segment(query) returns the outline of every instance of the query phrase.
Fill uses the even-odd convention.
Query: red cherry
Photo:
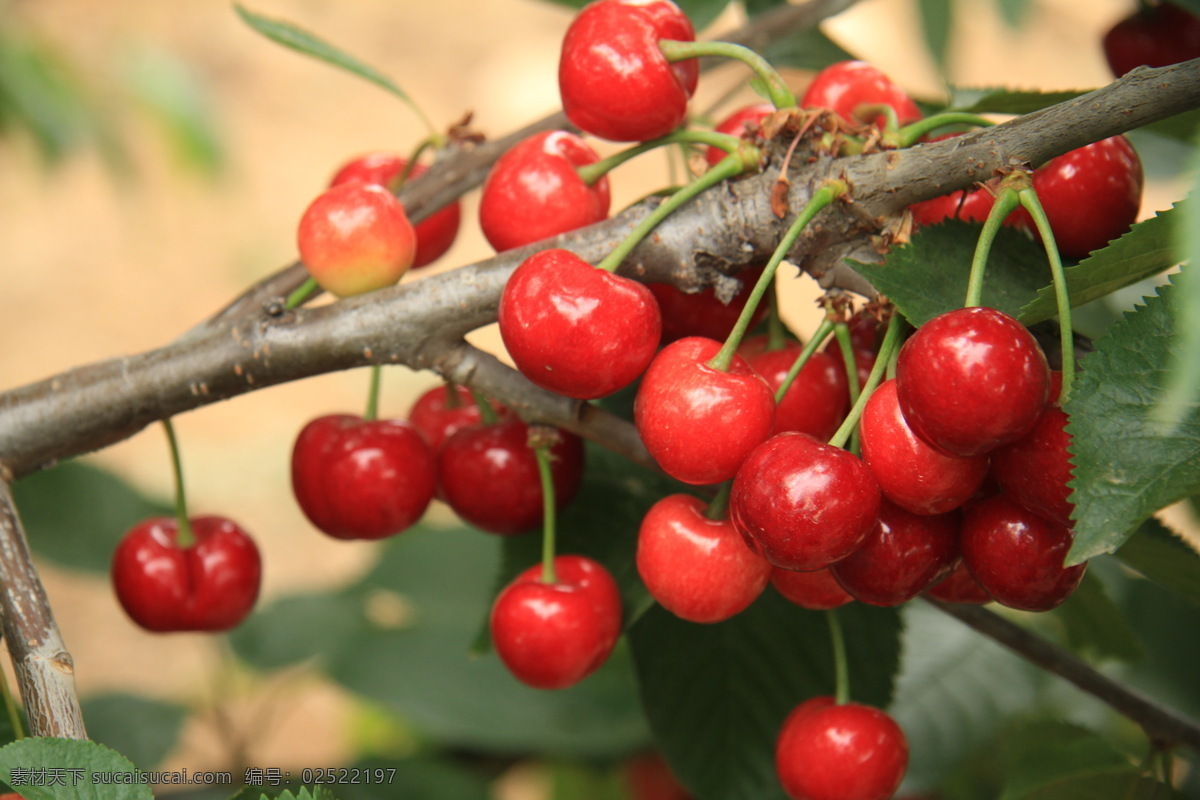
[[[903,126],[922,118],[922,114],[910,97],[878,68],[864,61],[842,61],[828,66],[816,75],[801,100],[800,107],[807,109],[821,108],[833,110],[845,121],[852,124],[862,124],[855,116],[855,108],[867,104],[886,104],[896,110],[899,124]],[[871,120],[872,124],[883,126],[885,119],[882,114]]]
[[[413,263],[416,245],[416,234],[397,198],[379,185],[350,182],[326,190],[311,203],[302,216],[298,226],[297,241],[301,259],[310,274],[322,288],[339,297],[359,294],[394,285]]]
[[[727,304],[718,299],[713,288],[709,286],[696,293],[685,292],[670,284],[654,283],[646,284],[654,295],[660,309],[662,320],[662,341],[664,345],[689,336],[699,336],[723,342],[732,330],[757,282],[763,271],[763,267],[750,267],[738,275],[742,288]],[[766,304],[760,303],[748,327],[752,329],[764,318],[769,308]]]
[[[858,548],[876,524],[881,500],[878,488],[868,468],[851,452],[821,442],[805,434],[790,432],[775,435],[753,450],[735,476],[730,503],[732,520],[752,548],[777,567],[804,571],[821,569],[839,561]]]
[[[552,249],[537,252],[525,260],[511,275],[501,295],[498,314],[500,332],[505,345],[516,366],[529,380],[545,389],[578,399],[592,399],[606,396],[633,382],[646,368],[656,353],[661,334],[661,317],[653,294],[642,284],[592,266],[568,250]]]
[[[831,697],[816,697],[797,706],[785,720],[776,743],[776,770],[785,791],[792,800],[887,800],[896,791],[906,771],[908,760],[908,743],[903,731],[891,717],[879,709],[855,703],[835,704]]]
[[[1049,381],[1049,370],[1043,351],[1029,332],[1014,318],[997,310],[984,307],[969,307],[945,313],[925,323],[902,347],[897,361],[897,394],[904,418],[918,437],[949,454],[965,457],[977,456],[1022,437],[1032,429],[1046,403]]]
[[[957,191],[910,205],[915,230],[921,227],[935,224],[947,219],[958,219],[963,221],[983,223],[989,215],[995,201],[993,194],[984,187]],[[962,132],[952,132],[929,138],[930,142],[942,141],[962,135]],[[1017,216],[1015,212],[1006,217],[1005,224],[1012,225],[1016,224]]]
[[[716,132],[729,134],[743,137],[760,128],[761,121],[776,110],[771,103],[759,103],[740,108],[731,114],[715,127]],[[718,147],[710,146],[705,152],[705,158],[708,166],[714,166],[726,157],[727,153]]]
[[[774,398],[766,382],[735,354],[727,372],[715,369],[707,364],[723,346],[719,342],[699,337],[687,337],[667,346],[656,356],[644,375],[635,398],[634,422],[647,448],[663,470],[676,479],[691,484],[711,484],[730,479],[752,449],[769,436],[774,422]]]
[[[1141,162],[1130,142],[1122,135],[1086,145],[1054,158],[1034,171],[1032,182],[1054,235],[1059,252],[1068,258],[1081,259],[1124,234],[1137,219],[1140,209],[1144,180]],[[1033,232],[1033,220],[1023,208],[1016,212],[1016,225]]]
[[[714,623],[730,618],[748,607],[766,587],[771,566],[751,551],[728,519],[713,520],[706,516],[707,505],[697,498],[681,493],[662,498],[649,509],[640,526],[636,554],[638,572],[653,598],[666,609],[682,619],[699,623]]]
[[[513,249],[598,222],[608,217],[610,203],[610,189],[607,177],[602,177],[591,185],[585,184],[576,169],[600,160],[598,154],[577,135],[566,131],[557,130],[539,133],[518,143],[496,161],[483,185],[479,210],[481,227],[490,244],[498,251]]]
[[[189,519],[195,538],[193,545],[178,545],[178,521],[172,517],[151,518],[136,525],[124,537],[113,554],[111,574],[116,595],[127,614],[142,628],[155,632],[192,631],[223,631],[235,627],[250,613],[258,596],[261,580],[261,558],[255,543],[242,528],[226,518],[215,516],[200,516]]]
[[[576,684],[601,666],[613,649],[621,630],[621,599],[615,582],[607,570],[597,562],[578,555],[561,555],[554,558],[555,583],[542,582],[542,566],[538,564],[521,573],[496,598],[490,614],[490,630],[497,655],[517,679],[535,688],[560,689]]]
[[[988,458],[984,456],[962,458],[945,454],[928,444],[914,433],[907,423],[899,404],[895,379],[881,383],[868,400],[863,412],[860,425],[862,458],[871,470],[884,497],[915,514],[941,514],[961,506],[979,489],[988,473]]]
[[[471,391],[465,386],[453,384],[455,390],[452,401],[450,391],[451,384],[442,384],[423,393],[415,402],[407,415],[410,422],[424,435],[435,453],[448,437],[461,428],[482,423],[481,412]],[[502,406],[493,406],[498,416],[505,417],[509,410]]]
[[[857,600],[875,606],[897,606],[915,597],[947,573],[959,559],[959,518],[958,514],[919,515],[908,512],[884,499],[880,507],[878,523],[859,548],[830,568],[837,581]]]
[[[941,602],[963,604],[975,604],[980,605],[992,602],[991,596],[979,584],[961,559],[954,568],[947,576],[936,582],[926,590],[925,595]]]
[[[1018,441],[995,450],[991,455],[991,469],[1002,489],[1012,500],[1062,526],[1070,527],[1074,505],[1068,500],[1072,490],[1067,486],[1072,476],[1069,448],[1071,438],[1066,429],[1069,417],[1059,406],[1048,406],[1031,432]]]
[[[513,535],[537,528],[543,522],[543,495],[535,454],[528,445],[529,427],[520,419],[506,419],[491,425],[481,424],[462,428],[446,439],[436,456],[436,474],[442,497],[463,520],[487,532],[503,535]],[[575,496],[581,484],[584,460],[582,440],[572,434],[560,430],[559,441],[550,448],[556,506],[561,509]]]
[[[836,608],[853,601],[853,597],[845,590],[833,575],[830,568],[804,572],[781,569],[773,566],[770,577],[771,583],[780,594],[792,603],[811,610],[826,610]]]
[[[415,225],[417,244],[411,268],[415,269],[428,265],[446,253],[456,240],[461,219],[461,204],[456,201],[434,212]],[[407,164],[407,160],[393,153],[373,152],[358,157],[344,164],[335,174],[330,183],[330,187],[354,181],[382,186],[390,191],[397,189],[395,185]],[[409,179],[416,178],[428,170],[423,164],[416,164],[409,173]]]
[[[416,523],[427,509],[436,489],[433,451],[419,430],[406,420],[390,419],[368,421],[354,415],[339,414],[320,417],[310,422],[303,428],[294,445],[291,464],[293,492],[302,510],[313,525],[323,532],[337,539],[380,539],[399,533]]]
[[[1139,65],[1162,67],[1200,57],[1200,18],[1184,8],[1171,2],[1162,2],[1153,5],[1141,4],[1136,12],[1116,23],[1103,37],[1102,46],[1107,61],[1114,75],[1120,77]]]
[[[774,433],[795,431],[809,434],[820,441],[826,441],[837,431],[849,409],[849,396],[845,369],[840,357],[826,352],[819,351],[814,353],[801,369],[776,409]],[[747,357],[747,362],[752,369],[763,377],[773,392],[777,392],[803,348],[796,341],[788,341],[782,348],[775,350],[763,350]],[[751,349],[757,345],[752,341]]]
[[[1029,611],[1047,611],[1060,605],[1077,587],[1086,568],[1086,563],[1064,568],[1063,563],[1072,543],[1072,530],[1040,517],[1001,494],[966,508],[960,541],[963,561],[981,586],[998,602],[1008,607]]]
[[[684,123],[689,100],[698,82],[698,62],[693,58],[670,64],[657,46],[660,40],[694,41],[695,35],[689,18],[670,0],[597,0],[584,7],[570,25],[563,40],[558,75],[563,108],[569,120],[586,133],[612,141],[642,141],[666,135]]]

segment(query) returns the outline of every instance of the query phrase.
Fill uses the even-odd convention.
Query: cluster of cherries
[[[537,386],[583,401],[604,397],[638,380],[633,423],[662,470],[685,484],[723,487],[705,500],[684,492],[663,498],[646,513],[638,533],[636,569],[652,596],[674,615],[699,623],[718,623],[746,609],[770,583],[794,604],[826,611],[852,601],[894,607],[923,593],[946,602],[993,602],[1034,611],[1055,608],[1075,589],[1086,567],[1062,565],[1071,541],[1067,419],[1059,401],[1060,380],[1025,327],[1001,312],[973,305],[935,317],[898,347],[899,322],[873,306],[848,321],[839,308],[807,347],[785,335],[775,318],[767,336],[743,338],[769,311],[761,301],[779,260],[742,270],[743,289],[729,302],[662,284],[645,285],[614,273],[636,236],[595,267],[566,249],[540,249],[516,267],[499,300],[498,321],[506,349],[519,371]],[[312,525],[336,539],[381,539],[417,522],[436,496],[480,530],[507,536],[546,526],[547,558],[515,578],[495,599],[489,625],[497,654],[519,680],[544,689],[570,687],[596,670],[610,654],[622,629],[621,594],[606,567],[584,556],[553,553],[553,510],[569,502],[582,482],[583,446],[573,434],[528,424],[465,387],[447,384],[423,394],[403,420],[347,414],[324,415],[304,426],[292,450],[293,494]],[[740,109],[707,133],[684,129],[698,73],[693,25],[670,0],[596,0],[578,12],[563,40],[559,76],[564,111],[581,134],[563,130],[536,134],[498,158],[482,189],[479,223],[497,252],[522,247],[605,219],[610,209],[609,169],[656,144],[679,142],[706,147],[698,188],[756,168],[765,122],[777,114],[814,114],[813,134],[878,142],[923,117],[912,99],[874,66],[853,60],[819,72],[798,104],[778,90],[769,102]],[[413,158],[375,152],[346,164],[300,219],[297,238],[301,258],[315,284],[340,298],[383,288],[443,255],[455,240],[462,212],[455,203],[412,226],[394,191],[425,168]],[[226,519],[151,519],[130,532],[113,557],[114,586],[130,617],[148,630],[225,630],[239,623],[254,606],[261,574],[259,553],[245,532]],[[897,724],[879,709],[817,696],[791,711],[776,742],[778,775],[791,798],[881,800],[893,794],[906,769],[907,741]],[[1137,217],[1142,185],[1141,162],[1122,136],[1062,155],[1034,171],[1031,179],[1062,254],[1078,259],[1124,232]],[[990,183],[915,205],[910,211],[916,228],[953,218],[982,222],[992,210],[997,188]],[[639,144],[617,158],[601,160],[586,136]],[[1134,50],[1119,24],[1104,43],[1109,54]],[[1033,232],[1029,214],[1017,210],[1005,223]],[[1177,13],[1166,3],[1137,18]],[[858,436],[862,457],[843,444]],[[879,381],[890,361],[895,378]]]

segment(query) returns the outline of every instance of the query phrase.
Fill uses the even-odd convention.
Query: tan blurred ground
[[[0,391],[85,363],[160,346],[210,314],[249,283],[294,259],[294,221],[342,160],[379,147],[407,151],[423,134],[412,113],[379,89],[272,45],[243,26],[227,2],[131,0],[42,0],[18,6],[102,88],[111,77],[116,55],[147,43],[174,53],[195,71],[209,94],[229,160],[224,175],[212,182],[178,170],[153,126],[133,108],[127,122],[141,178],[127,186],[114,179],[93,154],[74,158],[47,175],[23,145],[0,144],[0,326],[10,343],[0,358]],[[571,12],[536,0],[363,0],[345,4],[312,0],[253,0],[246,4],[263,14],[290,19],[346,48],[394,78],[442,125],[472,110],[478,130],[498,136],[555,109],[557,46]],[[267,390],[178,418],[194,512],[220,512],[239,520],[258,537],[267,562],[265,595],[345,580],[366,563],[371,548],[334,543],[311,530],[290,498],[285,469],[292,439],[301,425],[316,414],[361,407],[367,378],[361,374],[338,374]],[[1007,34],[986,0],[963,0],[953,71],[960,84],[1071,89],[1092,87],[1110,80],[1097,44],[1102,31],[1131,5],[1123,0],[1046,0],[1023,35]],[[146,636],[123,617],[102,581],[47,569],[45,579],[65,638],[74,655],[82,694],[120,686],[190,703],[201,703],[216,658],[206,638]],[[940,88],[921,50],[911,0],[869,0],[830,24],[827,31],[914,91],[935,95]],[[252,756],[261,765],[333,765],[345,752],[346,702],[335,690],[299,677],[303,700],[262,734]],[[151,492],[169,497],[170,475],[162,435],[156,427],[95,457]],[[667,183],[652,157],[623,169],[614,176],[614,209]],[[205,724],[197,722],[171,763],[192,769],[220,767],[222,753]],[[387,373],[383,411],[398,414],[435,378],[398,369]],[[475,200],[468,197],[460,241],[442,263],[449,267],[487,257],[491,252],[473,225]],[[704,82],[696,107],[703,109],[744,74],[735,66]],[[812,292],[807,281],[790,286],[789,317],[805,328]],[[1171,186],[1149,196],[1144,211],[1165,207],[1179,192]],[[287,736],[288,721],[300,719],[305,730],[328,729],[328,737]],[[717,28],[734,25],[737,15],[728,15]]]

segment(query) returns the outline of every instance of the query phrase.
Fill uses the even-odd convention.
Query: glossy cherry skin
[[[576,399],[592,399],[606,396],[631,383],[643,373],[655,355],[661,336],[661,316],[653,294],[642,284],[592,266],[568,250],[550,249],[531,254],[511,275],[501,295],[498,313],[499,328],[504,343],[517,368],[537,386]]]
[[[668,345],[654,359],[640,383],[634,405],[634,421],[642,440],[661,468],[677,480],[696,485],[717,483],[732,478],[751,450],[769,436],[774,422],[774,398],[766,382],[735,354],[727,371],[720,371],[707,364],[722,347],[720,342],[700,337],[688,337]]]
[[[897,789],[907,769],[908,743],[902,729],[888,714],[876,708],[855,703],[835,704],[831,697],[817,697],[800,704],[785,719],[776,743],[776,770],[784,790],[792,800],[889,800]]]
[[[297,243],[301,259],[310,274],[322,288],[339,297],[360,294],[396,284],[413,262],[416,249],[416,233],[398,199],[382,186],[357,182],[348,182],[328,189],[312,202],[301,217],[297,232]]]
[[[557,130],[536,134],[522,141],[506,152],[496,161],[483,185],[479,209],[480,227],[489,242],[498,252],[516,248],[601,221],[608,216],[610,204],[610,186],[606,175],[588,186],[575,170],[599,160],[598,154],[577,135],[566,131]]]
[[[950,572],[950,573],[929,587],[924,594],[932,599],[947,603],[983,605],[992,602],[992,598],[975,579],[965,564],[960,560]]]
[[[662,321],[662,344],[667,344],[689,336],[699,336],[723,342],[728,337],[763,271],[763,267],[750,267],[737,274],[742,287],[727,304],[717,298],[714,287],[707,287],[698,292],[690,293],[681,290],[670,284],[656,283],[646,284],[654,295],[660,309]],[[750,320],[749,329],[753,329],[766,315],[769,306],[761,302]]]
[[[949,572],[959,559],[959,516],[955,513],[932,515],[916,515],[885,500],[881,503],[878,523],[856,550],[830,568],[837,581],[857,600],[875,606],[897,606],[912,599]]]
[[[885,74],[876,67],[864,61],[842,61],[828,66],[816,75],[800,101],[800,107],[807,109],[823,108],[833,110],[846,122],[857,125],[865,121],[855,118],[855,108],[867,104],[886,104],[895,109],[901,127],[922,118],[922,114],[910,97]],[[870,121],[881,126],[886,118],[882,114]]]
[[[369,421],[351,414],[321,416],[305,425],[293,446],[291,469],[293,492],[304,514],[315,527],[335,539],[381,539],[408,529],[422,517],[436,491],[434,452],[417,428],[404,419],[384,419]]]
[[[1068,485],[1072,475],[1069,448],[1071,437],[1066,430],[1068,415],[1059,406],[1048,406],[1032,431],[1020,440],[998,449],[991,454],[991,469],[1002,489],[1012,500],[1062,526],[1069,527],[1074,506],[1069,500],[1071,490]]]
[[[1024,326],[1005,313],[986,307],[969,307],[945,313],[925,323],[902,347],[897,361],[897,394],[904,418],[919,438],[948,454],[964,457],[977,456],[1025,436],[1033,427],[1046,404],[1049,386],[1049,368],[1040,346]]]
[[[597,562],[578,555],[561,555],[554,558],[555,582],[542,582],[542,567],[539,563],[520,574],[496,598],[490,613],[490,631],[497,655],[517,679],[536,689],[562,689],[578,683],[602,665],[612,651],[621,630],[621,599],[615,582],[607,570]]]
[[[833,575],[830,568],[802,572],[772,567],[770,582],[781,595],[791,602],[804,608],[812,610],[827,610],[839,607],[855,600],[841,585]]]
[[[879,490],[869,469],[851,452],[820,442],[806,434],[792,432],[777,434],[755,448],[735,476],[730,502],[731,518],[750,546],[776,567],[803,571],[820,569],[838,562],[859,547],[876,524],[881,500]]]
[[[252,610],[259,593],[262,567],[260,554],[254,542],[241,527],[226,518],[215,516],[200,516],[189,519],[195,538],[194,543],[186,547],[178,545],[178,521],[172,517],[150,518],[133,527],[119,543],[113,555],[111,577],[118,600],[131,619],[144,629],[155,632],[200,631],[212,632],[229,630],[239,624]]]
[[[745,137],[760,128],[761,121],[776,110],[771,103],[759,103],[740,108],[727,117],[714,128],[716,132],[729,134],[741,137]],[[726,157],[726,151],[714,146],[709,146],[705,152],[705,158],[708,166],[714,166]]]
[[[479,424],[460,429],[446,439],[436,456],[436,473],[440,495],[463,520],[485,531],[501,535],[514,535],[537,528],[543,522],[543,493],[534,451],[528,445],[529,427],[519,419],[506,419],[494,424]],[[578,436],[559,430],[559,441],[551,447],[551,470],[557,508],[562,508],[575,496],[581,484],[585,457],[582,443]]]
[[[698,498],[676,493],[655,502],[640,524],[636,554],[637,570],[651,595],[660,605],[684,620],[700,623],[720,622],[741,612],[759,596],[767,583],[771,566],[749,548],[727,518],[716,520],[708,518],[706,504]]]
[[[941,514],[961,506],[979,489],[988,473],[989,463],[985,455],[964,458],[948,455],[928,444],[914,433],[906,421],[899,404],[895,379],[890,379],[880,384],[868,400],[860,421],[862,458],[874,475],[881,491],[888,500],[915,514]]]
[[[457,200],[432,213],[414,226],[417,242],[411,269],[416,269],[428,265],[446,253],[456,240],[461,220],[461,204]],[[354,181],[379,185],[394,193],[399,187],[399,180],[408,161],[397,154],[386,152],[372,152],[355,158],[343,165],[335,174],[330,183],[330,187]],[[408,179],[414,179],[426,172],[428,168],[421,164],[415,164],[409,173]]]
[[[814,352],[802,368],[776,408],[774,433],[793,431],[806,433],[821,441],[826,441],[837,431],[849,409],[849,395],[844,365],[837,356],[822,351]],[[777,392],[803,348],[798,342],[788,340],[781,349],[763,350],[747,357],[748,365],[763,377],[773,392]],[[749,345],[754,348],[755,344],[752,340]]]
[[[699,72],[697,59],[669,63],[657,45],[660,40],[693,41],[696,35],[688,17],[670,0],[596,0],[583,8],[569,26],[562,44],[558,77],[563,110],[570,121],[586,133],[613,141],[643,141],[669,134],[684,122],[689,101],[696,88]]]
[[[1184,8],[1171,2],[1163,2],[1147,6],[1140,5],[1137,11],[1116,23],[1102,38],[1102,47],[1107,61],[1114,75],[1119,78],[1137,66],[1162,67],[1200,57],[1200,18]]]
[[[963,561],[981,586],[999,603],[1012,608],[1029,611],[1045,611],[1056,607],[1066,600],[1079,584],[1086,569],[1086,563],[1064,568],[1063,563],[1073,541],[1072,531],[1035,514],[1001,494],[966,508],[960,541]]]
[[[451,384],[444,383],[425,392],[415,401],[408,414],[408,419],[424,435],[432,450],[436,452],[448,437],[458,430],[482,422],[481,412],[470,389],[454,383],[454,395],[450,391]],[[493,404],[493,410],[501,417],[507,416],[508,408]]]

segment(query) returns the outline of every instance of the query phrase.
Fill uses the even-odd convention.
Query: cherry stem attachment
[[[176,544],[183,549],[192,546],[195,542],[195,537],[189,518],[180,452],[173,424],[170,418],[165,418],[161,421],[167,437],[171,457],[175,483],[175,509],[178,528],[177,533]]]
[[[319,286],[314,278],[309,277],[305,282],[291,293],[287,298],[285,302],[285,310],[291,310],[301,305],[319,291]]]
[[[894,107],[886,103],[869,103],[856,106],[853,110],[854,118],[865,123],[872,121],[877,115],[885,118],[883,130],[891,134],[898,134],[900,128],[898,115]]]
[[[542,582],[548,584],[557,582],[554,564],[556,549],[556,512],[555,491],[551,467],[551,456],[548,445],[540,444],[533,448],[538,468],[543,497],[543,529]]]
[[[382,379],[382,367],[374,364],[371,368],[371,374],[368,392],[368,399],[366,408],[363,419],[367,421],[375,421],[378,417],[378,411],[379,401]]]
[[[698,144],[716,147],[730,154],[735,153],[742,142],[739,136],[711,131],[677,130],[667,135],[632,146],[593,163],[577,167],[576,171],[580,178],[589,186],[594,184],[602,177],[612,170],[639,155],[664,146],[676,144],[684,145]]]
[[[771,285],[778,267],[783,261],[805,228],[817,214],[847,192],[848,186],[842,180],[830,180],[821,185],[813,194],[809,201],[783,236],[759,278],[734,326],[721,349],[707,364],[712,368],[723,372],[728,370],[763,296]]]
[[[740,174],[751,164],[758,165],[758,148],[742,146],[738,153],[727,156],[711,169],[680,189],[657,207],[635,227],[627,237],[596,266],[613,273],[632,251],[659,223],[676,210],[699,194],[726,179]]]
[[[669,40],[659,40],[659,48],[670,63],[696,57],[713,56],[735,59],[744,63],[761,78],[766,88],[768,98],[777,109],[792,108],[797,106],[796,98],[774,67],[756,52],[744,46],[726,42],[704,42]]]
[[[836,610],[830,609],[825,612],[829,628],[835,669],[835,702],[839,705],[847,703],[850,699],[849,672],[843,631]]]
[[[445,397],[444,404],[446,408],[455,409],[461,408],[463,404],[460,396],[458,392],[458,385],[452,380],[444,379],[445,389]]]
[[[898,143],[900,147],[909,147],[934,130],[951,125],[972,125],[978,127],[990,127],[994,125],[992,121],[974,114],[962,112],[949,112],[921,119],[901,128],[899,132]]]
[[[389,188],[393,193],[397,192],[409,179],[417,164],[420,157],[426,150],[435,145],[432,135],[426,138],[417,145],[407,159],[403,168],[392,182]]]
[[[1069,396],[1075,373],[1075,359],[1072,316],[1070,298],[1062,263],[1050,224],[1035,190],[1030,185],[1018,191],[1020,204],[1028,211],[1036,226],[1043,243],[1049,262],[1059,318],[1060,332],[1062,381],[1059,404],[1063,406]]]
[[[826,340],[833,329],[833,322],[826,318],[821,323],[807,344],[792,364],[775,393],[775,400],[777,406],[781,402],[805,365]]]
[[[886,333],[875,362],[857,400],[853,405],[844,421],[828,442],[831,446],[842,447],[850,438],[852,433],[856,429],[863,410],[872,393],[882,380],[888,363],[899,346],[900,333],[903,326],[901,315],[896,312],[890,319]]]
[[[1018,192],[1005,185],[996,199],[979,236],[973,257],[964,307],[975,307],[981,305],[984,273],[992,244],[1004,221],[1019,203]]]
[[[480,416],[481,422],[485,425],[495,425],[499,420],[499,416],[490,400],[475,388],[470,387],[469,390],[476,404],[480,411]]]
[[[26,734],[17,704],[12,692],[6,675],[0,670],[0,694],[2,694],[6,713],[16,741],[25,738]]]
[[[723,520],[727,515],[731,495],[732,485],[732,480],[727,480],[719,489],[717,493],[709,503],[705,512],[705,517],[710,520]]]

